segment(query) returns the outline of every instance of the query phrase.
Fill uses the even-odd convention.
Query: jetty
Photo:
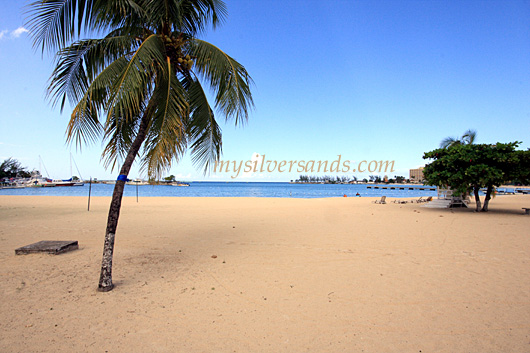
[[[437,191],[436,187],[428,186],[395,186],[397,185],[387,186],[376,185],[372,186],[367,186],[367,189],[373,189],[394,190],[420,190]]]
[[[496,193],[500,195],[515,194],[530,194],[530,187],[528,186],[524,186],[504,185],[500,185],[502,186],[496,188]],[[487,191],[487,188],[482,188],[480,189],[483,193]]]

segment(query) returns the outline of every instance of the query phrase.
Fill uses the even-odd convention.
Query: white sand
[[[125,198],[117,234],[114,265],[114,290],[108,293],[96,292],[109,198],[92,198],[91,211],[86,212],[86,198],[60,197],[0,196],[0,352],[398,352],[530,352],[530,216],[524,216],[521,207],[530,207],[530,196],[499,196],[490,203],[491,212],[486,214],[463,210],[424,209],[417,204],[374,205],[371,198],[297,199],[247,198],[141,198],[138,204],[134,198]],[[14,249],[41,240],[79,240],[80,250],[56,256],[43,254],[15,256]]]

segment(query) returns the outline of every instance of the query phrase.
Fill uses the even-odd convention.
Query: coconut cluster
[[[180,57],[177,60],[177,62],[189,70],[192,68],[194,62],[191,59],[189,55],[186,55],[184,58]]]
[[[178,38],[173,38],[169,36],[163,36],[166,48],[167,53],[170,58],[173,65],[177,65],[181,71],[189,71],[193,66],[194,62],[190,56],[191,55],[183,55],[182,49],[183,41]]]

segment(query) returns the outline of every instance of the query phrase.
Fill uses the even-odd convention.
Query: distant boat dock
[[[367,186],[367,189],[375,189],[394,190],[420,190],[437,191],[436,187],[428,186],[398,186],[392,185],[394,186]]]
[[[500,187],[496,188],[496,190],[497,194],[501,195],[512,194],[530,194],[530,187],[526,186],[519,186],[501,185]],[[481,191],[486,192],[487,190],[486,188],[482,188]]]

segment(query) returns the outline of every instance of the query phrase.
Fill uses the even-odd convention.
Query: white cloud
[[[15,30],[11,32],[11,37],[16,38],[20,37],[23,33],[28,33],[29,31],[23,27],[20,27]]]
[[[0,40],[3,39],[3,38],[8,31],[7,30],[3,30],[1,31],[0,32]]]

